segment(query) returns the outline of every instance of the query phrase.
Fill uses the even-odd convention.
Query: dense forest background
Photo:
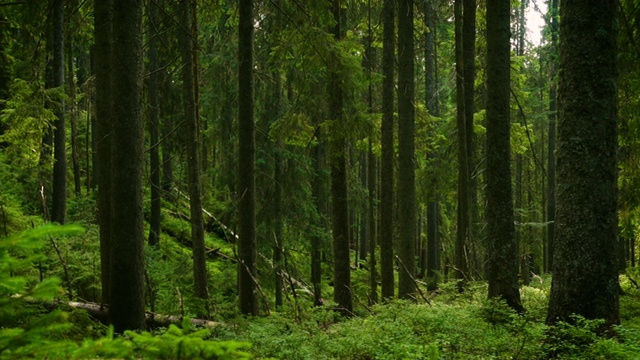
[[[640,351],[640,273],[637,262],[640,213],[640,11],[639,1],[479,0],[95,0],[0,1],[0,358],[301,358],[397,359],[402,358],[635,358]],[[531,37],[531,13],[544,19],[539,40]]]

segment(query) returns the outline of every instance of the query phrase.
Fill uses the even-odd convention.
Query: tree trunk
[[[181,25],[182,33],[179,38],[181,49],[183,65],[182,71],[184,112],[187,136],[187,159],[190,206],[191,232],[193,248],[194,288],[196,297],[202,301],[198,309],[200,318],[208,316],[208,307],[206,303],[209,297],[207,286],[207,276],[204,237],[204,224],[202,212],[202,189],[200,168],[201,164],[200,158],[201,144],[198,112],[199,100],[197,96],[195,76],[197,71],[194,60],[194,53],[196,49],[197,34],[192,33],[192,0],[182,0],[182,14]]]
[[[463,0],[455,0],[454,6],[455,30],[456,78],[456,93],[457,115],[456,117],[458,145],[458,182],[457,189],[458,193],[457,202],[457,218],[458,222],[457,227],[455,259],[455,276],[458,281],[458,291],[464,290],[464,284],[468,277],[467,249],[469,237],[470,206],[469,193],[469,162],[467,144],[467,126],[465,104],[464,69],[463,34],[463,20],[462,16]]]
[[[474,273],[481,272],[480,265],[481,263],[477,249],[480,244],[477,239],[478,233],[476,224],[478,223],[478,207],[477,182],[474,176],[476,146],[475,145],[474,120],[475,104],[474,106],[475,82],[476,9],[476,0],[463,0],[462,48],[463,56],[462,64],[463,68],[464,105],[465,119],[465,134],[467,166],[468,192],[468,214],[469,218],[467,222],[468,229],[467,231],[468,237],[466,243],[467,249],[464,253],[468,256],[467,260],[472,262],[472,269]]]
[[[81,178],[80,159],[78,139],[78,122],[79,106],[76,95],[77,91],[75,78],[74,63],[74,45],[70,34],[67,43],[68,54],[67,58],[68,72],[68,87],[69,98],[71,105],[70,113],[71,135],[71,151],[74,185],[74,193],[77,197],[81,196],[81,188],[82,190]],[[72,4],[73,6],[77,6],[76,4]]]
[[[557,104],[557,45],[558,23],[558,0],[551,0],[550,6],[551,20],[551,34],[552,58],[550,62],[550,72],[549,76],[551,83],[549,93],[549,107],[548,144],[547,173],[547,206],[546,210],[547,214],[547,251],[546,255],[547,263],[546,270],[550,271],[553,267],[555,232],[556,225],[555,221],[556,211],[556,161],[555,157],[556,134]]]
[[[256,211],[255,184],[255,135],[254,112],[253,47],[253,0],[239,0],[239,69],[239,105],[238,128],[239,134],[238,179],[239,242],[239,267],[238,271],[239,285],[239,305],[241,313],[251,315],[258,315],[256,248]]]
[[[617,61],[616,2],[603,0],[595,1],[583,0],[563,3],[560,9],[562,24],[560,31],[558,100],[559,114],[557,148],[557,220],[553,267],[553,278],[547,320],[550,324],[560,321],[571,321],[571,314],[581,315],[588,319],[605,319],[605,329],[619,322],[618,244],[617,195]]]
[[[398,10],[398,140],[399,144],[398,169],[398,184],[397,189],[398,195],[399,255],[400,266],[399,272],[398,298],[412,298],[416,290],[415,285],[415,263],[416,223],[415,186],[415,176],[414,99],[414,56],[413,33],[413,0],[400,0]]]
[[[425,26],[429,29],[425,33],[425,98],[425,102],[430,115],[436,118],[440,116],[438,102],[437,91],[436,68],[435,21],[435,9],[431,0],[426,0],[424,9],[425,17]],[[438,207],[437,202],[438,194],[437,181],[433,181],[433,186],[431,189],[431,196],[427,204],[427,269],[426,273],[427,279],[427,289],[431,291],[436,290],[438,281],[437,274],[439,267],[439,248],[437,220],[437,211]],[[435,160],[436,156],[435,150],[428,155],[428,157]],[[435,130],[431,133],[435,136]]]
[[[487,0],[487,6],[487,96],[487,167],[486,172],[488,237],[489,241],[488,278],[488,297],[504,299],[511,308],[522,311],[518,286],[518,263],[517,250],[514,235],[514,223],[510,161],[510,9],[510,3],[502,0]]]
[[[159,69],[158,56],[158,38],[159,34],[157,16],[158,18],[158,4],[154,2],[149,2],[148,7],[149,29],[150,33],[149,37],[148,54],[149,58],[148,99],[149,128],[150,144],[150,176],[151,198],[150,229],[147,243],[151,246],[155,246],[159,245],[161,229],[161,186],[160,182],[161,168],[160,159],[159,128],[158,115],[159,111],[158,90],[158,73]]]
[[[314,175],[312,188],[317,215],[316,230],[311,235],[311,281],[313,285],[314,293],[314,306],[322,306],[322,288],[321,284],[322,278],[322,270],[321,261],[324,238],[322,234],[329,233],[327,226],[326,220],[328,209],[327,199],[329,197],[327,189],[326,167],[326,154],[327,142],[324,138],[324,133],[320,127],[316,134],[317,145],[314,150],[313,158],[315,174]]]
[[[60,224],[64,224],[66,220],[66,171],[67,167],[66,154],[65,105],[64,100],[60,99],[59,104],[55,106],[54,112],[56,119],[54,122],[54,154],[53,177],[53,186],[51,220]],[[58,88],[64,86],[64,9],[65,0],[53,0],[53,67],[53,87]]]
[[[94,31],[95,43],[93,61],[93,65],[96,86],[95,105],[95,135],[94,140],[96,151],[94,170],[98,186],[97,203],[97,221],[99,225],[102,295],[102,302],[109,303],[110,265],[110,251],[111,243],[110,226],[111,152],[112,131],[111,126],[112,112],[111,114],[112,92],[111,43],[110,43],[112,28],[112,0],[103,1],[97,0],[94,4]]]
[[[142,181],[144,165],[144,135],[142,109],[142,65],[143,59],[142,36],[142,9],[143,5],[141,0],[113,1],[112,54],[111,55],[113,87],[111,152],[110,229],[111,241],[109,318],[116,331],[145,329],[144,262],[143,203],[142,198],[143,190]]]
[[[395,293],[394,276],[394,251],[393,247],[394,227],[394,159],[395,155],[394,144],[394,103],[395,85],[394,78],[395,46],[395,0],[384,0],[382,13],[383,29],[383,48],[382,71],[383,75],[382,86],[382,109],[383,115],[381,131],[381,175],[380,232],[381,284],[381,295],[383,301],[392,299]]]
[[[347,147],[344,133],[337,129],[344,129],[343,100],[345,93],[340,81],[340,67],[338,49],[334,47],[329,64],[329,109],[330,117],[335,123],[330,144],[332,219],[334,267],[334,300],[338,307],[338,311],[347,316],[352,316],[352,296],[350,266],[349,228],[349,215],[347,191]],[[341,0],[331,0],[331,9],[335,25],[331,31],[337,44],[342,40]]]

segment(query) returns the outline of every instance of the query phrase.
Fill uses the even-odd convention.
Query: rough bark
[[[239,0],[239,50],[238,54],[239,68],[239,95],[238,140],[239,144],[238,163],[238,198],[239,262],[238,268],[239,300],[240,313],[257,316],[259,311],[257,293],[256,240],[256,209],[255,186],[255,134],[254,111],[253,46],[253,0]]]
[[[113,2],[112,50],[111,54],[113,90],[112,109],[110,216],[111,254],[110,267],[109,318],[116,331],[144,329],[145,323],[144,271],[144,248],[142,185],[144,162],[144,135],[142,111],[142,62],[143,58],[142,37],[142,10],[143,4],[141,0],[118,0]]]
[[[395,30],[395,0],[384,0],[382,14],[383,27],[382,92],[382,110],[383,116],[381,128],[381,153],[380,226],[381,290],[382,301],[394,298],[395,293],[393,236],[394,232],[393,210],[394,202],[394,159],[395,155],[394,144],[394,94]]]
[[[487,6],[487,96],[486,122],[487,126],[487,167],[486,171],[488,240],[488,297],[505,300],[510,307],[519,311],[523,309],[520,300],[518,285],[518,259],[515,238],[510,161],[510,24],[510,3],[502,0],[487,0]]]
[[[329,67],[329,107],[330,119],[335,121],[330,143],[331,188],[334,274],[334,300],[338,307],[338,311],[347,316],[351,316],[353,308],[352,303],[352,296],[350,266],[349,228],[349,213],[347,191],[347,151],[345,134],[335,130],[344,129],[343,102],[345,93],[340,81],[341,71],[337,46],[332,52]],[[342,41],[342,27],[341,0],[331,0],[330,5],[335,24],[332,29],[332,33],[336,42]]]
[[[617,37],[616,2],[603,0],[593,1],[581,0],[563,3],[560,9],[561,26],[559,56],[557,166],[557,208],[553,276],[547,322],[571,321],[570,314],[577,314],[589,319],[605,319],[605,327],[620,323],[619,310],[618,256],[616,188],[617,178]]]
[[[413,11],[413,0],[400,0],[398,10],[398,133],[399,150],[398,161],[398,211],[399,241],[398,252],[400,263],[398,293],[398,298],[412,298],[416,290],[415,279],[416,215],[415,192],[415,139],[414,135],[415,123],[414,95],[415,91],[414,76]]]

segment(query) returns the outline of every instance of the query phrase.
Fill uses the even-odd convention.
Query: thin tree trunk
[[[462,16],[463,0],[456,0],[454,6],[455,27],[456,79],[457,127],[458,137],[458,182],[457,189],[458,193],[457,202],[457,229],[455,259],[455,276],[458,281],[458,291],[464,290],[464,284],[468,277],[467,249],[469,237],[469,223],[470,219],[469,198],[469,164],[467,143],[467,128],[465,104],[463,48],[463,20]]]
[[[346,316],[352,316],[352,296],[350,266],[349,228],[349,213],[347,191],[347,146],[344,133],[340,133],[336,130],[344,127],[343,104],[344,90],[340,82],[339,54],[335,48],[331,55],[329,70],[329,107],[330,119],[335,121],[330,148],[332,216],[334,271],[334,300],[337,304],[339,312]],[[332,31],[336,44],[342,40],[342,33],[341,0],[331,0],[330,5],[335,24]]]
[[[65,107],[65,102],[61,99],[56,107],[54,112],[56,117],[54,124],[54,154],[53,177],[53,186],[51,220],[60,224],[64,224],[66,220],[66,171],[67,167],[66,152]],[[65,0],[53,0],[53,85],[55,88],[64,86],[64,9]]]
[[[239,51],[238,55],[239,69],[239,106],[238,127],[239,133],[238,140],[239,144],[238,167],[238,193],[239,231],[239,267],[238,271],[239,285],[239,305],[241,313],[251,315],[258,315],[256,249],[256,216],[255,179],[255,134],[254,113],[253,44],[254,39],[253,6],[253,0],[239,0]]]
[[[112,80],[111,76],[112,70],[111,59],[112,5],[112,0],[98,1],[94,1],[94,30],[95,44],[93,60],[94,75],[96,80],[95,108],[95,134],[94,141],[96,150],[95,154],[94,171],[98,188],[97,201],[97,216],[100,232],[100,246],[102,297],[103,303],[109,303],[110,266],[111,238],[110,226],[111,152],[112,131],[111,126]]]
[[[71,105],[70,115],[71,117],[71,149],[73,173],[74,185],[74,192],[77,197],[81,196],[81,188],[82,190],[81,177],[80,160],[78,138],[78,105],[76,94],[76,86],[74,66],[74,58],[73,43],[70,35],[67,42],[68,52],[67,62],[68,66],[68,74],[69,98]]]
[[[149,128],[150,142],[150,171],[151,201],[150,226],[148,240],[149,246],[156,246],[159,244],[161,229],[161,189],[160,178],[161,174],[158,114],[159,112],[158,89],[158,72],[159,68],[158,57],[158,38],[159,34],[157,17],[158,11],[156,2],[149,2],[148,7],[149,29],[150,29],[148,53],[149,58],[148,99]]]
[[[399,241],[398,252],[400,263],[398,293],[398,298],[412,298],[416,290],[415,283],[416,206],[415,201],[415,140],[414,133],[415,123],[414,94],[415,90],[414,77],[413,13],[413,0],[400,0],[398,10],[398,114],[398,140],[399,144],[398,169],[398,209]]]
[[[382,13],[383,29],[383,53],[382,66],[383,78],[382,83],[382,109],[383,115],[381,133],[381,189],[380,220],[381,295],[383,301],[392,299],[395,293],[394,276],[394,251],[393,246],[394,228],[393,213],[394,200],[394,92],[395,32],[395,0],[384,0]]]
[[[556,196],[555,192],[556,180],[556,161],[555,157],[556,133],[557,105],[557,58],[558,10],[558,0],[551,0],[551,4],[549,10],[551,14],[552,58],[550,62],[550,75],[551,83],[549,93],[549,110],[548,147],[547,170],[547,189],[548,193],[547,198],[547,255],[546,253],[547,265],[546,270],[550,272],[553,267],[555,232],[556,225],[555,221],[556,211]]]

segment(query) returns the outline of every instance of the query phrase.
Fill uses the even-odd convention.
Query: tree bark
[[[489,284],[488,291],[489,298],[497,298],[505,300],[510,307],[519,311],[523,310],[520,300],[518,284],[518,263],[514,224],[510,161],[510,12],[510,3],[500,0],[487,0],[487,6],[487,96],[487,167],[486,171],[488,240],[489,244],[487,271]]]
[[[395,155],[394,144],[394,102],[395,84],[394,80],[395,44],[395,0],[384,0],[382,12],[383,29],[382,90],[382,109],[383,115],[381,133],[381,153],[380,225],[381,295],[383,301],[392,299],[395,293],[394,276],[394,251],[393,247],[394,227],[394,159]]]
[[[159,34],[157,17],[158,9],[157,3],[149,1],[148,6],[149,32],[150,31],[148,54],[149,58],[148,99],[149,128],[150,144],[150,171],[151,201],[150,226],[148,241],[149,246],[155,246],[159,245],[161,229],[161,189],[160,178],[161,172],[158,116],[159,112],[158,89],[158,73],[159,69],[158,54],[158,38]]]
[[[340,79],[341,73],[338,50],[336,46],[332,52],[329,67],[329,108],[330,118],[335,122],[331,136],[330,146],[331,186],[334,275],[334,300],[338,307],[338,311],[347,316],[352,316],[352,296],[350,266],[349,228],[349,215],[347,191],[347,151],[345,134],[336,129],[344,129],[343,103],[344,93]],[[333,17],[335,23],[332,32],[336,44],[342,40],[341,0],[331,0],[330,4]]]
[[[59,104],[55,106],[54,139],[53,191],[52,202],[51,221],[64,224],[66,220],[66,173],[67,169],[66,152],[65,103],[61,98]],[[57,88],[64,86],[64,8],[65,0],[53,0],[53,66],[53,87]]]
[[[143,58],[142,37],[142,9],[143,5],[141,0],[115,0],[113,4],[112,50],[111,55],[113,87],[111,152],[110,229],[111,241],[109,318],[116,331],[145,329],[144,269],[144,248],[142,185],[144,162],[144,135],[142,111],[142,62]]]
[[[561,26],[560,31],[558,101],[559,114],[557,147],[557,207],[553,278],[547,320],[550,324],[560,321],[571,321],[570,314],[577,314],[589,319],[605,319],[605,329],[620,322],[619,311],[617,190],[617,18],[617,2],[603,0],[593,1],[580,0],[563,3],[560,9]]]
[[[254,39],[253,6],[253,0],[239,0],[239,51],[238,55],[239,67],[239,93],[238,140],[239,144],[238,167],[238,182],[239,242],[239,267],[238,271],[239,285],[239,305],[241,313],[249,315],[259,315],[257,292],[256,240],[256,216],[255,179],[255,134],[254,113],[253,44]]]
[[[95,127],[96,159],[94,169],[96,176],[98,188],[97,201],[97,219],[99,226],[101,269],[102,299],[103,303],[109,303],[110,265],[110,248],[111,244],[110,225],[111,214],[110,216],[111,150],[112,133],[111,126],[112,115],[111,110],[112,97],[111,66],[111,58],[112,0],[94,0],[94,31],[95,43],[93,61],[96,86],[95,107],[96,118]]]
[[[555,224],[556,208],[556,161],[555,157],[556,137],[557,103],[557,45],[558,23],[558,0],[551,0],[550,6],[551,20],[551,33],[552,59],[550,59],[550,72],[549,77],[551,81],[549,92],[548,138],[547,171],[547,206],[546,210],[547,216],[547,248],[546,258],[547,262],[546,270],[549,271],[553,268],[553,259],[556,223]]]
[[[455,260],[455,276],[458,281],[458,291],[464,290],[464,284],[468,278],[467,248],[469,237],[470,206],[469,193],[469,162],[467,144],[467,126],[465,104],[463,36],[463,0],[456,0],[454,4],[455,32],[456,81],[456,105],[457,113],[456,117],[458,148],[458,182],[457,189],[458,193],[457,200],[457,226]]]
[[[415,123],[414,95],[415,91],[414,76],[413,9],[413,0],[400,0],[398,10],[398,115],[398,139],[399,145],[398,168],[398,210],[399,240],[398,252],[400,263],[398,293],[399,298],[412,298],[416,290],[415,279],[416,215],[415,192],[415,139],[414,135]]]
[[[202,307],[199,306],[199,317],[208,317],[208,306],[206,302],[209,297],[207,286],[207,276],[204,237],[204,224],[202,212],[202,191],[200,161],[201,142],[198,113],[199,100],[197,96],[195,76],[197,69],[195,68],[194,55],[196,48],[197,34],[192,33],[192,17],[191,13],[192,5],[192,0],[182,0],[182,14],[181,25],[182,33],[179,38],[181,49],[183,65],[182,71],[183,89],[183,103],[187,136],[188,181],[191,219],[191,233],[193,246],[194,288],[196,297],[203,302]]]

